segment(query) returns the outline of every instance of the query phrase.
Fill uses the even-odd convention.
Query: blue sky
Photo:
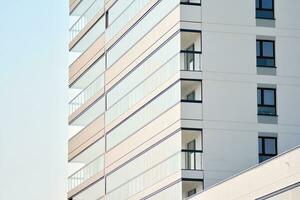
[[[65,199],[66,186],[67,132],[67,87],[68,59],[67,55],[68,23],[68,0],[21,0],[15,1],[1,0],[0,15],[1,20],[0,33],[1,42],[0,53],[0,119],[1,123],[0,130],[0,199],[19,200],[56,200]]]

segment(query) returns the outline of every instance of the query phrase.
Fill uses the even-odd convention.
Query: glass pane
[[[191,101],[195,100],[195,91],[191,92],[191,93],[187,95],[187,100]]]
[[[191,141],[187,144],[187,149],[190,150],[195,150],[196,148],[196,144],[195,140]]]
[[[257,56],[261,56],[260,53],[260,41],[256,41],[256,54]]]
[[[263,155],[265,156],[260,155],[259,158],[259,163],[260,163],[269,159],[273,157],[274,156],[267,156]]]
[[[274,56],[273,42],[263,42],[263,56],[272,57]]]
[[[263,153],[262,150],[262,138],[259,138],[258,140],[259,154]]]
[[[261,89],[257,89],[257,101],[258,105],[261,105],[262,101],[261,103]]]
[[[272,154],[276,155],[276,143],[275,139],[271,138],[265,138],[265,153],[268,154]]]
[[[274,105],[274,107],[258,106],[258,114],[263,115],[276,115],[276,110]]]
[[[262,8],[265,9],[273,9],[273,0],[262,0]]]
[[[272,10],[268,11],[270,10],[256,10],[256,18],[269,19],[273,19],[274,17],[274,11]]]
[[[274,90],[264,90],[264,105],[275,105],[275,94]]]
[[[256,8],[259,8],[260,0],[256,0]]]
[[[275,67],[275,59],[271,58],[257,58],[257,66],[262,67]]]

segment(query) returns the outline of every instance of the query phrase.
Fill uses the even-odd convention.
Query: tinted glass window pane
[[[262,148],[262,138],[259,138],[258,142],[259,152],[260,154],[263,153]]]
[[[271,67],[275,67],[275,59],[273,58],[257,58],[257,66]]]
[[[256,8],[259,8],[260,0],[256,0]]]
[[[274,90],[264,90],[264,105],[275,105],[275,95]]]
[[[256,16],[257,18],[268,19],[273,19],[274,17],[274,12],[271,10],[256,10]]]
[[[275,107],[258,106],[258,114],[263,115],[276,115],[276,111]]]
[[[259,156],[259,161],[260,163],[269,159],[273,157],[274,156]]]
[[[256,54],[257,56],[261,56],[260,53],[260,41],[256,41]]]
[[[268,154],[274,154],[275,156],[276,152],[276,144],[275,139],[267,138],[266,137],[264,141],[265,143],[265,153]]]
[[[272,9],[273,8],[273,4],[272,0],[262,0],[262,8],[267,9]]]
[[[272,57],[273,57],[274,53],[273,48],[273,42],[263,42],[263,56]]]
[[[257,101],[259,105],[262,103],[261,100],[261,91],[259,88],[257,91]]]

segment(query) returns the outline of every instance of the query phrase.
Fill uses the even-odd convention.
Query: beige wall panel
[[[104,175],[104,171],[102,171],[98,173],[92,177],[88,179],[81,184],[77,187],[76,187],[70,191],[68,193],[68,198],[69,198],[80,192],[80,191],[84,189],[90,185],[94,183],[98,180],[101,179]]]
[[[179,19],[180,12],[179,11],[179,7],[178,7],[170,13],[167,17],[156,26],[132,48],[130,49],[118,60],[106,71],[106,84],[110,82],[115,77],[119,74],[136,59],[156,42],[165,34],[170,30],[178,23]]]
[[[82,0],[69,0],[69,13],[71,13],[80,2]]]
[[[180,128],[180,121],[176,121],[168,127],[159,133],[157,134],[147,141],[138,146],[133,150],[129,152],[127,152],[127,154],[120,158],[116,158],[116,161],[106,168],[106,173],[108,173],[112,171],[123,164],[127,161],[138,155],[141,152],[145,150],[158,142],[169,135],[170,134],[176,131]]]
[[[131,200],[139,200],[153,193],[170,184],[174,182],[179,180],[181,178],[181,174],[180,171],[178,172],[173,174],[152,186],[147,188],[139,193],[129,198]]]
[[[156,119],[150,123],[130,137],[105,154],[105,159],[106,173],[108,173],[122,164],[135,155],[140,151],[140,149],[132,154],[127,154],[133,151],[139,146],[145,143],[151,139],[161,132],[166,131],[164,134],[171,133],[180,127],[178,121],[180,118],[180,104],[178,104],[172,108]],[[175,122],[177,125],[172,126]],[[121,157],[122,160],[118,161]],[[122,157],[126,156],[126,158],[122,158]]]
[[[72,70],[72,74],[71,75],[71,71],[70,69],[69,76],[69,85],[72,85],[86,70],[99,58],[104,54],[104,49],[101,49],[101,50],[97,52],[95,56],[92,58],[83,66],[76,65],[78,71]]]
[[[98,20],[99,19],[101,18],[104,13],[104,10],[103,9],[101,10],[94,16],[92,20],[88,22],[85,26],[76,36],[71,42],[70,40],[69,46],[69,50],[71,50],[76,44],[87,32]]]
[[[105,10],[107,10],[118,0],[105,0]]]
[[[108,90],[119,81],[135,67],[143,60],[148,56],[156,49],[161,45],[178,30],[179,30],[179,23],[178,23],[173,27],[154,44],[149,48],[140,56],[127,67],[109,82],[106,86],[106,90]]]
[[[110,41],[106,41],[106,49],[107,49],[111,46],[129,29],[148,11],[158,0],[152,0],[136,15],[123,27],[121,29]],[[115,1],[116,3],[116,0],[112,0],[106,5],[106,9],[107,9],[112,6]]]
[[[179,72],[166,82],[158,87],[152,92],[136,104],[121,115],[115,120],[106,126],[106,127],[105,131],[108,132],[117,125],[129,116],[140,108],[148,102],[153,98],[166,89],[171,85],[178,80],[179,80]]]
[[[96,59],[104,53],[104,49],[103,48],[105,43],[105,39],[103,34],[102,36],[97,39],[88,49],[88,50],[81,55],[74,63],[72,63],[69,69],[69,80],[73,81],[83,73]]]
[[[79,115],[83,112],[94,102],[104,94],[104,88],[103,88],[99,91],[92,97],[88,100],[80,107],[69,116],[69,124]]]
[[[104,129],[103,131],[104,125],[104,115],[102,115],[92,122],[89,126],[85,128],[76,135],[69,140],[69,146],[68,144],[69,152],[69,160],[73,159],[76,156],[89,146],[95,142],[99,139],[104,135]]]

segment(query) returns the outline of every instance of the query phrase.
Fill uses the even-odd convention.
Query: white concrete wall
[[[300,132],[299,128],[300,122],[300,47],[299,12],[300,2],[295,0],[275,1],[275,28],[256,27],[255,10],[255,0],[231,0],[225,1],[211,0],[202,2],[202,33],[203,105],[203,125],[198,128],[203,128],[204,178],[205,188],[221,180],[258,163],[258,132],[278,133],[278,149],[279,153],[300,144]],[[278,124],[257,124],[257,96],[256,92],[258,83],[275,84],[277,88],[277,100]],[[277,76],[256,75],[256,36],[270,36],[275,38]]]

